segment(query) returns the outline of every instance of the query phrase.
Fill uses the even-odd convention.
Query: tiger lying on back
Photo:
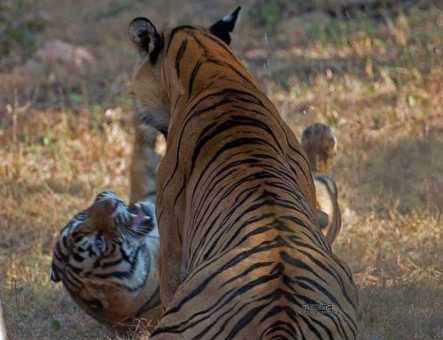
[[[148,320],[155,319],[161,311],[154,309],[160,303],[157,273],[157,258],[159,243],[158,229],[155,218],[154,205],[147,200],[128,206],[111,192],[102,192],[97,197],[94,203],[87,209],[75,215],[62,230],[54,247],[51,278],[53,282],[62,281],[73,300],[86,312],[95,319],[108,325],[125,327],[135,325],[135,318],[141,318]]]
[[[158,170],[156,210],[160,236],[160,292],[165,311],[151,339],[315,339],[353,339],[357,337],[357,293],[349,268],[333,254],[329,244],[318,229],[315,209],[316,197],[308,160],[300,145],[271,102],[259,88],[255,80],[234,55],[228,46],[238,10],[207,29],[190,26],[182,26],[160,33],[147,18],[135,18],[130,25],[130,34],[142,57],[134,75],[132,89],[143,108],[139,116],[167,136],[167,150]]]

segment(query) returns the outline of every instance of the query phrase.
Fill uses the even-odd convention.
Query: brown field
[[[330,124],[337,134],[339,149],[333,172],[339,186],[344,225],[334,249],[352,268],[360,290],[361,316],[361,339],[443,339],[443,83],[443,11],[435,7],[416,9],[377,21],[363,16],[348,20],[332,19],[319,12],[298,17],[285,10],[285,1],[270,2],[249,0],[244,7],[239,26],[233,38],[233,48],[257,76],[298,136],[305,125],[318,121]],[[206,24],[234,8],[238,2],[229,0],[211,1],[211,9],[202,1],[173,1],[152,1],[149,7],[141,1],[117,0],[92,1],[6,0],[0,3],[0,174],[0,298],[3,303],[9,339],[121,339],[82,313],[72,302],[60,285],[52,286],[49,277],[52,245],[59,230],[76,211],[87,206],[97,192],[108,188],[125,198],[128,193],[128,165],[131,141],[130,117],[131,105],[126,89],[135,55],[126,38],[126,27],[131,18],[143,13],[159,25],[194,22]],[[83,47],[94,57],[76,64],[38,57],[38,49],[53,38]]]

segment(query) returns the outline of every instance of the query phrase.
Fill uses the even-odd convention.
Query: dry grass
[[[365,19],[337,22],[324,18],[286,19],[264,38],[266,32],[253,24],[246,12],[234,40],[234,47],[251,68],[262,80],[270,94],[298,135],[307,123],[322,121],[331,124],[337,132],[339,143],[339,156],[334,169],[344,213],[344,228],[334,247],[337,253],[351,265],[360,288],[361,314],[361,339],[443,339],[443,225],[441,216],[443,199],[443,11],[413,11],[410,15],[393,18],[386,24]],[[101,1],[99,6],[80,0],[81,11],[69,10],[68,1],[36,1],[26,0],[27,4],[39,7],[50,18],[47,27],[37,38],[37,44],[54,37],[88,47],[99,61],[93,69],[80,70],[57,63],[36,65],[22,60],[3,68],[0,74],[0,294],[5,311],[10,339],[120,339],[81,313],[61,288],[49,285],[49,269],[52,244],[59,229],[74,212],[88,205],[96,192],[109,188],[126,198],[131,132],[127,124],[131,106],[124,89],[129,76],[133,58],[125,39],[125,27],[130,17],[143,13],[172,22],[195,20],[191,10],[201,10],[201,2],[195,1],[179,16],[173,15],[174,0],[148,8],[140,3],[127,1]],[[214,18],[216,9],[222,13],[235,5],[233,1],[217,1],[207,16]]]

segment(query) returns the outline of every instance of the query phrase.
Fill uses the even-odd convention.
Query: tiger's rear
[[[306,156],[294,135],[250,74],[227,46],[236,16],[236,11],[208,29],[183,25],[160,35],[148,19],[138,18],[131,23],[130,33],[143,58],[135,73],[132,90],[141,103],[140,118],[167,135],[167,151],[160,165],[157,180],[157,214],[160,236],[160,280],[161,298],[166,310],[151,338],[157,339],[353,339],[357,337],[356,311],[357,307],[357,292],[349,269],[333,253],[318,227],[314,207],[316,200],[312,178]]]

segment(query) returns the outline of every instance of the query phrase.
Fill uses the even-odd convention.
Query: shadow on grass
[[[49,270],[46,263],[35,263],[34,270],[38,270],[37,278],[32,278],[36,281],[28,281],[30,278],[27,273],[23,273],[17,278],[8,277],[9,285],[0,290],[4,306],[7,332],[10,340],[34,339],[38,340],[55,339],[65,340],[96,339],[105,339],[111,333],[89,317],[76,306],[61,286],[53,287],[49,286]],[[45,273],[48,276],[46,280],[42,277]]]
[[[369,150],[362,150],[366,146],[356,146],[354,150],[344,151],[346,158],[342,158],[337,164],[336,173],[346,190],[341,191],[352,209],[374,210],[382,213],[391,208],[396,208],[402,213],[407,213],[416,210],[428,209],[440,212],[443,205],[443,154],[443,140],[436,135],[429,135],[424,137],[414,138],[416,137],[406,138],[390,143],[389,136],[385,136],[384,142],[369,147]]]
[[[427,281],[410,283],[395,287],[372,287],[360,289],[360,296],[361,329],[360,339],[441,339],[443,336],[443,316],[442,312],[443,304],[443,283],[440,279],[440,282],[431,282]]]

